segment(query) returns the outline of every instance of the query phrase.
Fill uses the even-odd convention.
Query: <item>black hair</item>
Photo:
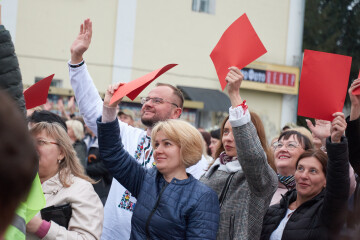
[[[32,115],[28,117],[28,122],[35,123],[44,122],[53,123],[55,122],[60,124],[66,131],[67,133],[67,127],[65,121],[59,116],[58,115],[46,110],[42,110],[40,111],[34,111]]]

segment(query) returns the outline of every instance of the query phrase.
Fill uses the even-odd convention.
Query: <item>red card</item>
[[[305,50],[304,55],[301,76],[299,94],[298,111],[298,115],[313,118],[331,121],[333,120],[332,114],[336,112],[341,112],[344,104],[350,72],[352,57],[309,50]]]
[[[54,76],[54,74],[51,75],[39,81],[27,89],[23,92],[25,100],[26,105],[26,109],[29,109],[45,104],[47,100],[48,93],[50,86],[52,80]]]
[[[125,96],[127,96],[132,100],[134,100],[149,84],[164,73],[177,65],[178,64],[168,64],[168,65],[149,73],[141,77],[130,82],[124,84],[120,87],[117,90],[112,97],[110,101],[110,105],[111,104],[117,101]]]
[[[235,66],[241,69],[261,56],[267,52],[267,51],[256,33],[249,20],[246,14],[244,14],[230,25],[228,29],[224,32],[222,36],[210,55],[216,70],[222,89],[223,91],[227,83],[225,79],[228,72],[228,67]]]
[[[360,95],[360,87],[357,88],[352,91],[353,96],[354,95]],[[358,80],[360,77],[360,72],[359,70]]]

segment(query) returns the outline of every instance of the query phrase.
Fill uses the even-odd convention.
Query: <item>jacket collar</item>
[[[294,189],[289,191],[284,195],[282,195],[282,198],[280,202],[280,206],[282,207],[286,207],[286,208],[293,202],[297,199],[297,193],[296,189]],[[324,188],[320,193],[313,198],[307,201],[300,206],[305,206],[309,204],[313,204],[313,203],[318,201],[324,198],[325,192]]]

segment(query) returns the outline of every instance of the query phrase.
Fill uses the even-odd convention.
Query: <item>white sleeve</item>
[[[93,132],[93,133],[97,135],[97,128],[96,121],[99,116],[101,116],[102,112],[103,103],[101,98],[99,94],[87,69],[86,63],[79,67],[75,68],[70,67],[70,61],[68,62],[70,82],[75,94],[75,96],[80,112],[83,117],[86,124]]]
[[[238,106],[235,108],[230,107],[229,110],[229,120],[232,127],[238,127],[246,124],[251,121],[251,117],[248,109],[247,109],[244,111],[242,106]]]

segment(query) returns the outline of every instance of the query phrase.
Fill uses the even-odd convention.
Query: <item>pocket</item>
[[[235,220],[235,216],[233,213],[230,217],[230,221],[229,232],[229,239],[232,240],[234,237],[234,230]]]

